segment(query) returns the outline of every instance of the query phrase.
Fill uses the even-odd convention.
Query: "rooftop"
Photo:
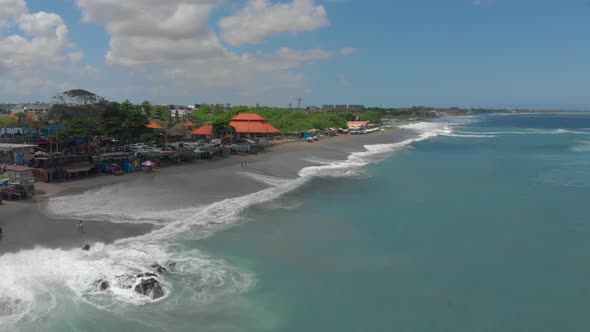
[[[261,116],[255,113],[241,113],[231,119],[233,120],[231,121],[265,121],[264,117]]]
[[[0,143],[0,149],[3,150],[16,149],[20,149],[33,148],[37,146],[38,145],[22,144],[3,143]]]
[[[33,168],[22,166],[6,166],[6,170],[9,171],[21,172],[33,170]]]

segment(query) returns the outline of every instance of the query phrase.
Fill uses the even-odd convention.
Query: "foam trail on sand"
[[[335,160],[333,160],[321,158],[313,156],[309,156],[302,159],[302,160],[315,164],[328,165],[333,163],[337,161]]]
[[[237,172],[242,176],[244,176],[254,180],[258,182],[263,183],[270,186],[277,186],[285,183],[291,179],[287,179],[264,175],[256,173],[248,172]]]
[[[63,218],[107,221],[117,223],[151,223],[157,225],[164,224],[193,215],[201,206],[182,208],[171,210],[155,205],[157,203],[149,196],[162,196],[167,193],[159,193],[154,190],[147,194],[142,196],[124,184],[118,184],[84,192],[77,195],[64,196],[52,198],[45,208],[46,212],[53,217],[59,217]]]

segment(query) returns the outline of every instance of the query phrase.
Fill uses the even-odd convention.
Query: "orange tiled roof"
[[[213,126],[211,125],[204,125],[199,128],[195,130],[191,131],[192,135],[196,135],[211,136],[213,135]]]
[[[163,127],[161,125],[154,121],[152,121],[147,125],[146,126],[147,128],[154,129],[163,129]]]
[[[265,119],[261,116],[255,113],[240,113],[231,120],[234,121],[265,121]]]
[[[262,121],[253,121],[249,122],[245,121],[233,121],[229,124],[235,128],[236,132],[241,133],[265,134],[268,133],[276,133],[280,130],[267,123]]]

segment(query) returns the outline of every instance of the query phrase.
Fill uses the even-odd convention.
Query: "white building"
[[[20,113],[18,112],[30,113],[38,115],[46,114],[53,106],[54,105],[48,104],[39,104],[35,103],[37,104],[23,104],[17,105],[11,109],[11,113]]]

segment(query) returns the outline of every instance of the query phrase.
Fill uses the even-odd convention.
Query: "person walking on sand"
[[[82,233],[84,232],[83,225],[83,221],[82,223],[81,219],[77,225],[78,231]]]

